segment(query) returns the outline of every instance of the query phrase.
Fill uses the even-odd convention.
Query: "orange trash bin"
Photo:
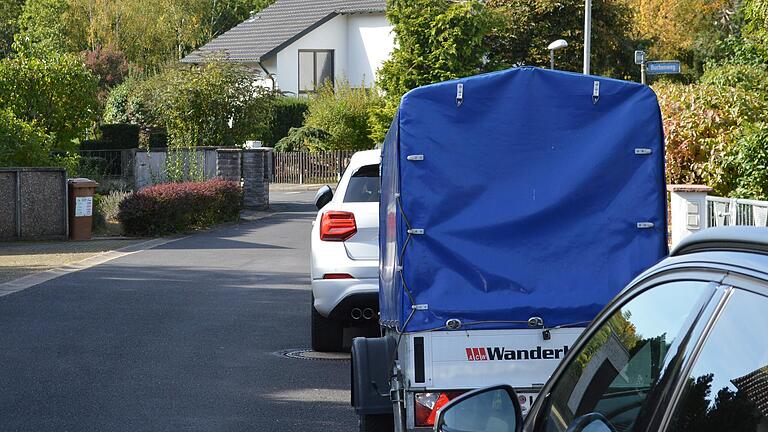
[[[77,178],[68,180],[69,208],[69,238],[72,240],[90,240],[92,236],[93,198],[98,183],[92,180],[83,178]]]

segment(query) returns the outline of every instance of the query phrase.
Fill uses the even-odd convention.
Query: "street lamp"
[[[586,76],[590,74],[590,56],[591,52],[592,14],[592,0],[585,0],[585,11],[584,34],[584,55],[583,72]]]
[[[560,49],[567,47],[568,45],[567,41],[566,41],[562,39],[558,39],[548,45],[548,50],[550,50],[550,59],[551,69],[554,69],[554,51]]]

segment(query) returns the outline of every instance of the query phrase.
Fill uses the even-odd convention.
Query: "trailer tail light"
[[[432,427],[434,425],[438,411],[446,405],[452,400],[464,393],[463,391],[456,391],[452,392],[445,392],[415,393],[415,427]]]
[[[350,212],[340,211],[328,211],[322,215],[320,227],[320,239],[324,241],[345,241],[355,235],[357,230],[354,214]]]

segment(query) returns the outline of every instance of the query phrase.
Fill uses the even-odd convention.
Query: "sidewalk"
[[[316,191],[326,184],[297,184],[275,183],[271,183],[269,186],[271,192],[286,192],[309,191]],[[336,184],[328,184],[332,189],[336,190]]]
[[[89,241],[35,242],[20,242],[0,243],[0,284],[14,280],[28,275],[61,267],[91,258],[95,256],[146,241],[146,239],[96,239]]]

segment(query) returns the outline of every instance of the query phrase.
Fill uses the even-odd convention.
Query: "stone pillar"
[[[670,207],[671,245],[673,249],[682,239],[691,234],[707,227],[707,207],[706,198],[708,193],[712,191],[711,187],[700,185],[669,185],[668,190],[670,193]]]
[[[239,183],[241,180],[241,157],[242,151],[239,149],[217,149],[216,169],[217,177],[221,178],[225,180],[234,181]]]
[[[242,150],[242,165],[244,197],[244,206],[249,209],[263,210],[269,208],[269,177],[271,170],[270,165],[272,148],[257,148]]]

